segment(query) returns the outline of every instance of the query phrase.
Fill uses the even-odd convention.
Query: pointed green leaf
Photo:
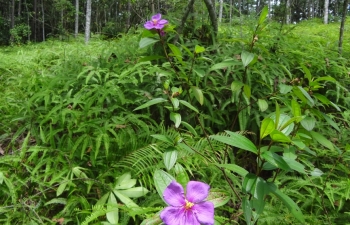
[[[197,45],[195,47],[195,53],[197,54],[201,53],[205,51],[205,48],[201,46]]]
[[[259,25],[260,25],[265,21],[268,14],[268,6],[266,6],[262,9],[259,19]]]
[[[255,145],[247,138],[237,133],[232,132],[228,131],[224,131],[230,135],[228,138],[227,136],[213,135],[209,136],[213,139],[229,145],[232,146],[249,151],[253,152],[253,153],[257,154],[257,149]]]
[[[300,122],[304,129],[309,130],[307,131],[311,131],[314,128],[316,123],[316,119],[314,117],[310,117],[308,116],[306,117]]]
[[[279,130],[275,130],[271,132],[270,135],[270,136],[273,141],[280,142],[290,143],[291,142],[290,138],[280,131]]]
[[[244,85],[243,90],[243,92],[248,99],[250,99],[251,95],[251,87],[247,85]]]
[[[222,167],[238,174],[243,177],[245,177],[249,172],[245,169],[235,164],[217,164],[217,166]]]
[[[262,122],[260,130],[260,140],[261,140],[268,135],[273,131],[275,130],[275,126],[274,121],[270,118],[265,118]]]
[[[210,68],[210,71],[214,70],[225,69],[231,66],[238,65],[242,64],[236,60],[230,59],[228,59],[220,63],[218,63],[214,65]]]
[[[244,178],[243,182],[242,187],[244,193],[249,193],[253,194],[256,183],[258,178],[255,174],[249,173],[244,177]]]
[[[266,161],[279,168],[287,171],[291,169],[290,168],[287,163],[286,163],[282,157],[275,153],[268,151],[266,151],[261,154],[261,156],[262,158],[266,160]]]
[[[181,164],[177,163],[176,163],[174,167],[174,173],[176,177],[176,181],[181,184],[181,185],[186,186],[187,184],[190,180],[188,175],[185,169]]]
[[[153,99],[142,105],[134,109],[133,111],[145,108],[155,104],[164,103],[162,102],[167,102],[167,100],[162,98],[157,98]]]
[[[314,140],[316,140],[318,143],[331,150],[334,150],[334,147],[331,141],[330,141],[322,135],[319,133],[312,131],[310,131],[310,134]]]
[[[158,193],[163,200],[163,193],[166,188],[175,178],[169,174],[162,170],[159,170],[159,169],[154,172],[154,176],[153,177],[155,186]]]
[[[118,198],[121,202],[125,204],[128,208],[138,208],[139,206],[133,201],[128,197],[120,193],[118,190],[114,189],[113,192]]]
[[[160,40],[156,39],[147,37],[146,38],[142,38],[139,43],[139,48],[143,48],[148,46],[159,41]]]
[[[119,220],[119,216],[118,211],[119,211],[117,201],[114,195],[111,193],[109,196],[108,200],[107,209],[109,212],[106,213],[106,217],[109,223],[114,224],[112,225],[117,225]]]
[[[181,123],[181,115],[179,113],[175,113],[171,112],[170,115],[170,120],[174,122],[176,128],[178,128]]]
[[[230,199],[230,194],[222,190],[219,190],[211,189],[207,198],[206,197],[206,201],[209,201],[213,203],[215,208],[225,205]]]
[[[241,55],[242,62],[244,67],[248,66],[250,62],[251,63],[252,62],[255,56],[254,54],[249,52],[243,51]]]
[[[183,100],[179,100],[179,102],[188,108],[192,110],[197,113],[199,113],[198,109],[197,109],[189,103],[188,102]]]
[[[130,198],[137,198],[141,197],[145,195],[149,192],[146,188],[142,187],[132,187],[134,188],[130,188],[125,190],[118,190],[118,192]]]
[[[179,100],[176,98],[171,98],[171,101],[175,110],[177,110],[179,107]]]
[[[174,150],[172,151],[167,151],[163,153],[163,161],[167,170],[169,171],[175,164],[177,160],[178,155],[178,151]]]
[[[258,99],[258,103],[257,101],[259,109],[261,112],[262,112],[266,111],[268,108],[268,104],[266,100],[262,99]]]
[[[152,135],[150,136],[154,138],[170,144],[173,145],[174,143],[173,141],[169,136],[157,134]]]
[[[242,82],[238,81],[233,81],[231,85],[231,88],[232,92],[235,92],[241,89],[244,85]]]
[[[181,124],[191,133],[195,136],[197,136],[198,135],[196,131],[193,127],[191,127],[193,126],[188,123],[183,121],[181,121]]]
[[[195,97],[200,104],[203,105],[204,101],[204,97],[202,91],[202,90],[195,86],[191,86],[191,89]]]
[[[298,117],[301,116],[301,109],[299,103],[293,99],[292,98],[291,105],[292,109],[292,113],[294,117]]]
[[[312,106],[315,104],[313,99],[311,97],[307,91],[306,93],[306,91],[303,87],[299,86],[298,87],[298,88],[307,99],[308,99]]]
[[[171,50],[173,52],[169,55],[172,55],[176,57],[178,61],[179,60],[181,63],[182,61],[182,54],[179,48],[176,46],[170,43],[167,43],[167,44]]]

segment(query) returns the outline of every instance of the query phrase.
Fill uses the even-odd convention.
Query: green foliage
[[[348,75],[350,63],[345,55],[350,46],[344,43],[344,58],[337,54],[335,23],[328,26],[306,22],[297,26],[283,27],[266,21],[266,8],[258,19],[246,21],[241,31],[235,27],[220,27],[219,42],[207,46],[200,40],[181,37],[179,43],[171,43],[175,29],[168,28],[165,37],[148,31],[136,35],[122,36],[117,41],[93,41],[87,46],[78,41],[62,43],[52,40],[42,44],[0,49],[1,92],[0,163],[0,221],[4,224],[28,223],[42,224],[58,222],[64,224],[143,224],[160,224],[159,212],[165,205],[162,201],[162,193],[171,180],[175,179],[184,186],[191,180],[200,180],[211,185],[210,201],[216,206],[215,217],[218,224],[276,224],[276,220],[291,224],[316,224],[320,223],[343,224],[348,222],[350,209],[349,168],[350,160],[348,138],[349,117]]]

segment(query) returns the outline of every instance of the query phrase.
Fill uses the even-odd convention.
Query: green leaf
[[[257,154],[257,149],[255,145],[248,139],[240,134],[228,131],[224,131],[230,135],[228,138],[227,136],[213,135],[209,136],[213,139],[229,145],[232,146],[249,151],[253,152],[253,153]]]
[[[268,151],[266,151],[261,154],[261,156],[262,158],[266,160],[266,161],[279,168],[284,170],[289,171],[290,169],[290,168],[287,163],[286,163],[282,157],[275,153]]]
[[[131,175],[130,172],[127,172],[122,175],[117,179],[116,184],[114,188],[115,189],[127,189],[132,187],[136,185],[136,179],[131,179]]]
[[[309,101],[311,103],[311,107],[312,106],[315,104],[313,99],[311,97],[307,91],[306,93],[306,91],[303,87],[299,86],[298,87],[298,88],[302,93]]]
[[[128,197],[120,193],[118,190],[114,189],[113,192],[118,198],[121,202],[125,204],[128,208],[138,208],[139,206],[133,201]]]
[[[112,225],[117,225],[119,220],[119,212],[117,201],[114,195],[111,193],[109,196],[108,200],[107,209],[109,212],[106,213],[106,217],[109,223],[114,224]]]
[[[308,80],[309,83],[312,82],[311,72],[310,71],[305,65],[301,64],[300,65],[303,70],[305,74],[305,76]]]
[[[244,85],[243,90],[243,92],[248,99],[250,99],[251,95],[251,87],[247,85]]]
[[[181,184],[181,185],[186,186],[189,181],[190,181],[189,177],[186,171],[182,165],[178,163],[176,163],[173,170],[176,177],[176,181]]]
[[[244,85],[242,82],[238,81],[233,81],[231,84],[231,89],[233,93],[234,93],[242,88]]]
[[[0,171],[0,184],[4,184],[3,183],[5,177],[3,173],[3,172]]]
[[[270,136],[273,141],[280,142],[289,143],[291,142],[290,138],[280,131],[279,130],[275,130],[271,132],[270,135]]]
[[[260,25],[265,21],[268,14],[268,8],[266,5],[262,10],[262,11],[259,18],[259,25]]]
[[[195,47],[195,53],[197,54],[201,53],[205,51],[205,48],[201,46],[197,45]]]
[[[175,164],[177,160],[178,155],[178,151],[176,150],[172,150],[174,151],[167,151],[163,153],[163,161],[165,165],[165,166],[168,171],[172,169],[172,168]]]
[[[176,98],[171,98],[171,101],[175,110],[177,110],[179,107],[179,100]]]
[[[283,203],[289,210],[294,216],[294,217],[302,223],[303,223],[304,225],[305,221],[304,217],[298,205],[288,196],[283,193],[272,183],[268,183],[269,188],[272,193],[283,202]]]
[[[149,192],[146,188],[142,187],[132,187],[134,188],[130,188],[126,190],[118,190],[118,192],[130,198],[137,198],[141,197],[145,195]]]
[[[148,107],[152,105],[161,103],[166,102],[167,102],[167,100],[162,98],[156,98],[154,99],[153,99],[142,105],[138,107],[133,110],[134,111]]]
[[[243,182],[242,187],[244,193],[251,193],[251,195],[254,191],[254,190],[257,180],[258,177],[254,174],[250,173],[248,173],[244,178]]]
[[[300,106],[297,101],[296,101],[293,99],[292,98],[291,105],[292,109],[292,113],[294,117],[297,117],[301,116],[301,110]]]
[[[167,43],[167,44],[171,50],[172,52],[173,53],[169,55],[172,55],[176,57],[178,61],[182,62],[183,61],[182,58],[182,54],[179,48],[176,46],[170,43]]]
[[[204,97],[202,91],[202,90],[195,86],[191,86],[191,89],[195,97],[200,104],[203,105],[204,101]]]
[[[242,198],[242,206],[244,217],[246,221],[246,224],[249,225],[253,224],[255,223],[253,219],[252,220],[252,215],[253,211],[251,205],[250,206],[250,201],[247,196],[246,196]]]
[[[139,60],[139,62],[143,62],[155,60],[162,59],[166,58],[163,56],[151,55],[153,56],[149,56],[141,57]]]
[[[146,38],[142,38],[139,43],[139,48],[143,48],[148,46],[159,41],[160,40],[156,39],[147,37]]]
[[[316,140],[318,143],[331,150],[334,150],[334,146],[333,146],[332,142],[329,141],[329,140],[319,133],[312,131],[310,131],[310,134],[314,140]]]
[[[310,175],[315,177],[319,177],[323,175],[324,174],[320,169],[316,168],[314,170],[310,172]]]
[[[340,132],[340,129],[338,125],[327,115],[321,112],[321,114],[325,120],[326,120],[329,125],[330,125],[339,132]]]
[[[247,67],[249,64],[250,63],[252,62],[255,56],[254,54],[249,52],[243,51],[241,55],[242,62],[244,67]]]
[[[163,193],[166,188],[175,178],[169,174],[162,170],[159,170],[159,169],[154,172],[153,180],[154,178],[154,184],[158,193],[163,200]]]
[[[314,128],[316,123],[316,119],[313,117],[307,117],[309,116],[306,117],[300,122],[304,129],[305,129],[309,131],[310,131]]]
[[[198,109],[197,109],[189,103],[188,102],[183,100],[179,100],[179,102],[188,108],[192,110],[197,113],[199,113]]]
[[[279,84],[280,93],[282,94],[286,94],[290,92],[293,88],[293,86],[283,84]]]
[[[235,164],[217,164],[217,166],[222,167],[238,174],[243,177],[245,177],[249,172],[245,169]]]
[[[181,121],[181,124],[190,132],[195,136],[197,136],[198,135],[196,131],[193,127],[191,127],[193,126],[188,123],[183,121]]]
[[[56,195],[57,197],[61,195],[63,193],[67,186],[69,181],[66,179],[62,181],[62,182],[58,187],[56,191]]]
[[[229,193],[222,190],[219,190],[211,189],[207,198],[206,197],[206,201],[212,202],[214,204],[214,208],[216,208],[224,205],[230,200],[230,196]]]
[[[259,109],[261,112],[262,112],[266,111],[268,108],[268,104],[266,100],[262,99],[258,99],[258,103],[257,101]]]
[[[282,157],[284,160],[288,165],[291,169],[301,173],[306,174],[305,170],[305,166],[291,158],[283,157]]]
[[[173,145],[174,143],[170,137],[165,135],[155,134],[150,136],[154,138],[170,144]]]
[[[274,121],[270,118],[265,118],[262,122],[260,130],[260,140],[261,140],[268,135],[272,133],[271,132],[275,130],[275,126]]]
[[[210,71],[215,70],[226,69],[231,66],[238,65],[242,64],[241,63],[235,60],[231,59],[228,59],[220,63],[218,63],[214,65],[210,68]]]
[[[181,115],[179,113],[175,113],[171,112],[170,115],[170,120],[174,122],[176,128],[178,128],[181,123]]]

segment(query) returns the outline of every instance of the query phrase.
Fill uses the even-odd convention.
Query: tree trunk
[[[219,17],[218,18],[220,24],[222,21],[223,7],[223,0],[219,0]]]
[[[324,3],[324,24],[328,24],[328,12],[329,4],[329,0],[325,0]]]
[[[15,25],[15,0],[12,0],[11,3],[11,17],[10,28],[13,29]]]
[[[339,41],[338,47],[339,51],[338,51],[340,56],[341,54],[342,56],[342,47],[343,41],[344,27],[346,19],[348,7],[348,1],[350,0],[344,0],[342,16],[341,24],[340,28]]]
[[[44,5],[44,0],[42,0],[41,4],[42,18],[42,36],[44,42],[45,40],[45,20]]]
[[[213,5],[211,0],[204,0],[204,2],[208,10],[209,15],[214,34],[214,38],[218,37],[217,36],[218,30],[218,26],[217,19],[215,11],[215,6]]]
[[[232,23],[232,18],[233,4],[233,0],[230,0],[229,15],[229,20],[230,26]]]
[[[177,33],[176,38],[175,36],[173,43],[174,41],[174,45],[178,40],[179,38],[179,34],[181,34],[185,25],[187,19],[193,7],[195,0],[189,0],[189,2],[186,8],[186,10],[181,20],[181,24],[179,25],[177,29]]]
[[[34,0],[34,6],[33,4],[34,10],[34,14],[33,19],[34,27],[33,25],[34,32],[33,37],[34,35],[34,42],[37,42],[37,0]]]
[[[75,31],[74,35],[76,39],[77,38],[79,31],[79,0],[75,0]]]
[[[89,44],[88,43],[90,39],[90,33],[91,17],[91,0],[87,0],[86,11],[86,17],[85,34],[85,44]]]
[[[286,7],[285,5],[286,9],[286,24],[290,24],[291,22],[291,9],[290,0],[286,0]]]
[[[126,29],[125,27],[126,33],[127,33],[130,27],[131,11],[131,2],[132,1],[128,0],[127,7],[127,16],[126,20],[127,18],[126,25]],[[153,4],[152,5],[153,7]]]

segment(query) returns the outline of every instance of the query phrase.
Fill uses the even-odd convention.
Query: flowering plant
[[[172,181],[167,187],[163,193],[164,200],[169,206],[167,207],[161,212],[160,217],[166,225],[213,225],[214,223],[214,203],[204,200],[208,197],[210,187],[209,185],[201,182],[196,181],[192,181],[188,182],[186,190],[186,196],[185,196],[183,187],[178,183],[176,181]]]
[[[154,29],[159,30],[163,29],[166,24],[168,24],[168,21],[164,19],[161,19],[161,14],[158,13],[158,14],[153,15],[151,20],[146,22],[144,25],[145,28],[149,30]]]

